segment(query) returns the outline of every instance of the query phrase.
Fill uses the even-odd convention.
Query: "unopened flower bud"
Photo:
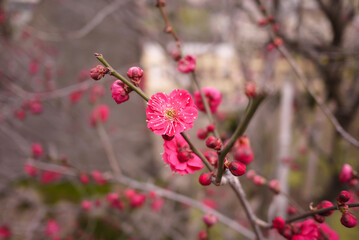
[[[241,176],[245,174],[246,170],[246,165],[245,165],[242,163],[233,161],[229,163],[228,168],[233,175],[236,176]]]
[[[275,20],[273,16],[268,16],[267,20],[269,20],[267,21],[272,23],[276,21]]]
[[[347,191],[341,191],[337,199],[338,203],[340,204],[348,202],[351,197],[351,194]]]
[[[255,175],[253,178],[253,183],[256,185],[260,186],[265,184],[266,183],[266,179],[259,175]]]
[[[275,217],[272,221],[273,228],[276,229],[280,232],[282,231],[285,225],[285,222],[283,218],[279,217]]]
[[[171,33],[173,29],[172,28],[172,27],[168,25],[164,28],[164,32],[167,33]]]
[[[275,193],[276,194],[278,194],[280,192],[280,188],[279,181],[277,180],[271,180],[268,185],[269,185],[269,189]]]
[[[348,212],[344,212],[342,215],[341,220],[340,220],[342,224],[346,227],[351,228],[356,226],[357,224],[357,219],[352,213]]]
[[[317,214],[316,213],[313,217],[315,221],[319,223],[323,223],[325,220],[324,216]]]
[[[279,37],[278,37],[274,39],[274,42],[273,42],[276,47],[279,47],[283,45],[283,39]]]
[[[24,110],[20,109],[16,110],[14,112],[15,117],[19,119],[20,120],[24,120],[26,116],[26,112]]]
[[[174,61],[179,61],[181,58],[181,54],[178,48],[173,48],[170,52],[170,54]]]
[[[252,150],[250,146],[248,146],[242,145],[244,146],[239,146],[239,147],[235,149],[234,154],[234,160],[241,162],[247,165],[253,161],[254,155]]]
[[[99,80],[105,76],[109,71],[109,69],[102,66],[102,65],[98,65],[90,70],[90,74],[91,78],[97,81],[98,80]]]
[[[246,96],[250,99],[255,97],[257,94],[256,90],[256,86],[254,82],[248,82],[245,87],[245,92]]]
[[[248,171],[246,176],[248,177],[246,178],[253,180],[253,179],[256,175],[255,171],[251,169],[251,170]]]
[[[133,189],[127,189],[124,193],[127,198],[130,199],[136,195],[137,195],[136,191]]]
[[[296,207],[292,206],[288,206],[287,209],[287,213],[290,215],[294,215],[298,213],[298,211]]]
[[[120,80],[116,80],[111,86],[111,91],[112,97],[115,101],[118,105],[119,104],[128,100],[129,99],[129,95],[125,89],[124,85],[126,85]]]
[[[87,211],[91,209],[92,207],[92,203],[88,200],[83,200],[81,206],[83,210]]]
[[[204,186],[210,185],[212,181],[212,174],[209,172],[205,172],[207,173],[202,173],[199,177],[199,183]]]
[[[202,219],[203,219],[203,222],[208,226],[206,227],[210,227],[217,223],[218,219],[218,217],[213,214],[209,213],[210,214],[205,214]]]
[[[24,169],[25,167],[25,172],[31,177],[33,177],[37,176],[38,172],[38,170],[32,165],[28,163],[26,165],[25,163]]]
[[[216,138],[217,137],[211,136],[207,138],[206,142],[206,146],[210,148],[214,149],[218,151],[221,149],[222,145],[221,140]]]
[[[130,206],[133,208],[138,208],[140,207],[145,203],[146,199],[146,195],[142,194],[137,194],[131,198],[130,201]]]
[[[359,180],[356,178],[354,178],[349,181],[349,186],[354,187],[358,184]]]
[[[258,25],[261,26],[265,26],[268,22],[268,20],[266,19],[262,19],[258,21]]]
[[[329,201],[325,200],[321,202],[317,205],[317,207],[315,208],[320,209],[327,208],[335,206]],[[335,211],[333,210],[329,211],[323,213],[318,214],[320,215],[323,216],[329,216]]]
[[[205,230],[201,230],[198,234],[197,236],[198,240],[207,240],[208,238],[207,232]]]
[[[89,182],[89,178],[87,174],[83,173],[81,173],[79,178],[81,183],[83,184],[87,184]]]
[[[32,156],[35,158],[40,158],[38,157],[42,156],[43,152],[43,149],[41,144],[37,143],[33,143],[32,146]]]
[[[279,23],[278,25],[277,23],[273,25],[273,30],[274,32],[278,32],[280,28]]]
[[[344,183],[348,183],[353,177],[354,176],[352,167],[348,164],[344,164],[342,167],[339,177],[339,181]]]
[[[271,52],[269,51],[272,51],[275,47],[275,45],[273,43],[269,43],[269,45],[268,43],[266,47],[267,51]]]
[[[213,123],[207,126],[207,131],[210,132],[214,132],[215,127]]]
[[[131,80],[131,82],[137,86],[139,86],[140,81],[143,76],[143,70],[139,67],[135,66],[130,68],[129,69],[127,73],[127,75]]]
[[[218,154],[216,152],[212,151],[206,151],[204,154],[205,157],[211,165],[217,167],[218,161]]]
[[[207,138],[208,134],[207,130],[205,129],[198,129],[197,132],[197,138],[203,140]]]

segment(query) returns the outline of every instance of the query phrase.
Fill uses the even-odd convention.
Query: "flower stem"
[[[141,96],[144,100],[148,101],[149,99],[141,89],[135,86],[132,82],[128,80],[117,72],[117,71],[113,69],[111,65],[105,60],[102,54],[94,53],[95,57],[105,66],[110,70],[110,75],[111,75],[119,79],[127,85],[133,90]]]
[[[232,188],[244,209],[248,219],[253,229],[256,236],[257,240],[259,240],[263,239],[262,233],[256,221],[256,217],[251,208],[248,201],[247,201],[245,193],[237,177],[234,176],[230,174],[228,174],[227,179],[228,177],[230,187]]]
[[[189,145],[191,149],[202,161],[206,166],[208,169],[208,170],[212,172],[213,170],[213,169],[209,163],[208,162],[204,155],[203,155],[201,151],[199,151],[196,147],[190,140],[185,133],[182,132],[181,134],[186,141]]]
[[[312,216],[313,216],[317,214],[323,213],[334,210],[339,210],[337,206],[332,206],[334,207],[323,208],[321,209],[308,212],[305,213],[294,217],[287,220],[286,222],[287,224],[302,219]],[[358,207],[359,207],[359,203],[355,203],[351,204],[347,204],[349,208]],[[273,227],[272,225],[271,227]]]
[[[259,95],[252,100],[249,101],[245,115],[243,119],[238,125],[235,131],[231,137],[229,141],[219,154],[218,167],[217,175],[216,180],[216,184],[220,184],[224,169],[224,161],[225,157],[230,150],[233,146],[236,140],[243,134],[247,127],[254,114],[262,101],[264,100],[265,96],[264,94],[260,95]]]

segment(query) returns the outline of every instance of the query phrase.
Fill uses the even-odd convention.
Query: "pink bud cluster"
[[[321,212],[323,213],[316,214],[313,216],[315,221],[319,223],[323,223],[325,221],[325,217],[329,216],[335,211],[333,210],[328,210],[330,211]],[[314,208],[311,210],[318,210],[333,207],[334,205],[329,201],[325,200],[321,202]]]
[[[267,46],[267,50],[270,51],[274,50],[274,49],[279,47],[283,45],[283,39],[280,37],[276,37],[273,42],[269,43]]]
[[[130,87],[125,84],[120,80],[116,80],[111,86],[111,91],[112,97],[115,101],[118,104],[122,103],[128,100],[129,100],[129,94],[132,90]],[[130,79],[130,81],[135,85],[133,86],[139,87],[139,86],[144,74],[142,69],[139,67],[135,66],[128,69],[127,75]]]
[[[351,194],[347,191],[341,191],[337,198],[337,202],[340,210],[342,214],[342,216],[340,220],[343,226],[344,225],[346,227],[351,228],[355,227],[357,224],[357,220],[356,216],[349,212],[349,208],[347,204],[351,197]]]
[[[197,130],[197,138],[201,140],[203,140],[207,138],[210,133],[214,132],[215,126],[214,124],[211,124],[206,127],[207,128],[202,128]]]
[[[325,223],[317,224],[313,219],[306,220],[302,222],[291,224],[287,224],[281,217],[277,217],[272,220],[272,224],[273,228],[277,230],[279,234],[283,236],[286,240],[313,239],[324,239],[339,240],[338,234],[327,225]]]
[[[43,106],[41,100],[37,97],[34,98],[23,102],[21,108],[14,110],[14,112],[13,113],[16,118],[20,120],[24,120],[25,119],[27,114],[26,111],[28,111],[32,113],[30,114],[37,115],[38,115],[42,113],[43,111]]]

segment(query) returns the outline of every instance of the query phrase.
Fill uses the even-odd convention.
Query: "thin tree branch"
[[[225,175],[229,181],[229,184],[233,190],[240,201],[244,209],[248,219],[255,233],[257,239],[259,240],[263,239],[263,236],[261,231],[256,220],[257,218],[252,210],[252,209],[247,200],[246,197],[245,193],[237,177],[234,176],[230,174]]]
[[[123,184],[132,188],[138,189],[149,192],[150,191],[155,191],[157,195],[177,202],[183,203],[192,207],[200,210],[205,213],[211,213],[217,216],[219,221],[241,234],[246,237],[250,239],[255,239],[255,235],[249,230],[235,221],[229,218],[217,211],[209,207],[198,201],[181,194],[159,187],[151,183],[138,181],[123,175],[119,176],[114,176],[110,174],[106,175],[108,179],[114,182]],[[57,172],[74,177],[78,176],[77,172],[67,167],[51,164],[40,162],[36,162],[34,165],[35,167],[43,170],[47,170]]]
[[[72,40],[82,38],[84,37],[97,27],[97,26],[101,24],[104,19],[116,11],[120,7],[125,4],[129,2],[129,0],[117,0],[107,5],[104,8],[97,12],[97,13],[88,23],[78,30],[68,33],[64,34],[58,33],[49,33],[38,30],[34,28],[30,28],[36,33],[36,37],[37,37],[42,40],[49,41],[57,41]]]
[[[330,110],[325,104],[316,94],[314,90],[310,87],[309,82],[309,81],[302,72],[299,68],[298,66],[285,47],[281,46],[282,47],[278,47],[278,49],[285,58],[291,67],[298,78],[302,83],[307,91],[312,97],[316,103],[329,120],[333,125],[338,133],[347,141],[356,147],[359,147],[359,141],[353,137],[343,128]]]
[[[253,99],[251,99],[247,107],[247,109],[242,121],[239,123],[235,131],[231,137],[229,141],[222,150],[219,156],[218,165],[218,169],[216,179],[216,184],[220,184],[221,183],[221,179],[224,171],[224,160],[228,152],[230,151],[234,144],[237,139],[243,134],[247,127],[254,114],[262,101],[264,100],[265,96],[264,94],[258,96]]]

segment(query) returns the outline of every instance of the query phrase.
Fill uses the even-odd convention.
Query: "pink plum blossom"
[[[181,174],[179,175],[184,175],[189,173],[191,174],[198,170],[202,169],[203,167],[202,163],[199,157],[192,152],[189,146],[185,140],[181,135],[177,135],[170,141],[165,141],[163,146],[165,151],[163,154],[163,158],[164,162],[170,165],[172,171]]]
[[[180,90],[176,89],[168,95],[165,93],[159,93],[152,95],[148,102],[148,106],[146,110],[147,120],[147,125],[150,130],[157,134],[162,135],[174,136],[174,135],[190,129],[193,127],[193,123],[197,118],[198,113],[191,96],[188,91],[184,90]]]
[[[179,60],[178,62],[177,69],[179,72],[186,73],[193,72],[195,70],[196,64],[196,57],[191,55],[187,55],[186,57]]]
[[[320,224],[320,227],[321,231],[320,232],[322,236],[325,235],[325,238],[323,239],[338,240],[340,239],[338,233],[337,233],[332,229],[325,223],[321,223],[323,224]]]
[[[209,87],[205,87],[207,88],[202,88],[202,90],[206,98],[209,105],[210,110],[212,113],[216,113],[217,111],[218,106],[221,104],[222,100],[222,95],[217,89]],[[195,103],[199,110],[203,112],[205,112],[206,111],[199,91],[195,91],[194,93],[194,97]]]

